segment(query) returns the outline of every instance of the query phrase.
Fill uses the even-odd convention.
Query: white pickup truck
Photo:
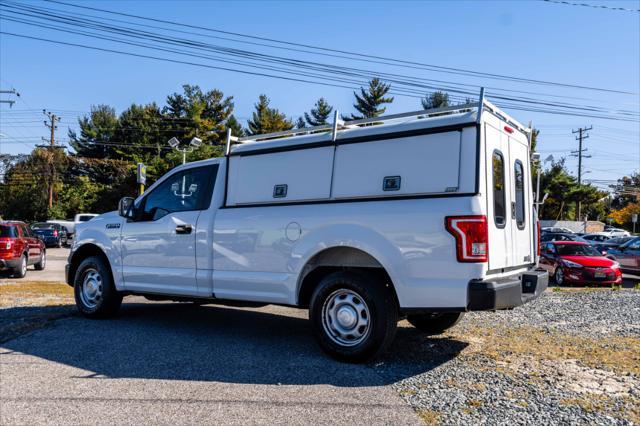
[[[537,297],[547,288],[548,274],[536,268],[539,231],[533,211],[529,142],[530,131],[481,97],[479,103],[343,123],[337,120],[331,125],[228,140],[225,157],[185,164],[166,174],[137,199],[122,198],[118,212],[107,213],[79,226],[67,264],[67,283],[74,287],[78,310],[90,319],[114,316],[125,295],[143,295],[154,300],[192,301],[248,306],[277,304],[307,309],[317,341],[328,354],[345,361],[362,361],[380,354],[393,340],[398,320],[404,318],[424,333],[437,334],[456,324],[465,311],[511,309]]]
[[[89,221],[98,216],[98,214],[90,213],[80,213],[75,215],[73,220],[61,220],[55,219],[51,220],[47,220],[47,223],[54,223],[66,227],[67,232],[69,236],[73,236],[75,232],[75,228],[77,224]]]

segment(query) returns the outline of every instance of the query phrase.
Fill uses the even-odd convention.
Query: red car
[[[44,270],[46,263],[46,251],[44,243],[34,235],[26,224],[22,222],[12,221],[0,221],[0,271],[11,271],[15,277],[22,278],[27,274],[27,265],[34,265],[36,270]]]
[[[556,241],[547,243],[543,247],[540,259],[540,266],[548,271],[558,285],[571,284],[597,284],[606,285],[619,284],[623,281],[619,263],[605,257],[596,249],[588,243],[577,241]]]

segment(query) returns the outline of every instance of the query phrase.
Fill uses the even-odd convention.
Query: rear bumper
[[[539,297],[542,292],[547,288],[549,279],[548,272],[541,270],[533,270],[516,275],[497,279],[481,280],[470,280],[468,287],[468,299],[467,310],[472,311],[493,310],[510,309],[524,304]]]
[[[20,266],[20,261],[21,259],[17,258],[19,259],[0,259],[0,270],[14,269]]]

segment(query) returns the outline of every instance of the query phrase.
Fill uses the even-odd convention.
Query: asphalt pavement
[[[38,330],[0,344],[0,424],[191,424],[214,423],[237,424],[346,424],[418,424],[420,419],[391,385],[447,366],[467,344],[451,339],[435,359],[429,351],[433,344],[418,344],[422,338],[412,327],[401,327],[393,347],[393,365],[386,366],[389,360],[363,365],[342,364],[327,357],[314,342],[305,311],[271,306],[258,309],[245,309],[186,303],[149,302],[140,297],[126,298],[119,316],[110,320],[89,320],[79,317],[70,306],[68,316]],[[50,249],[46,271],[29,270],[27,280],[62,281],[68,249]],[[41,313],[60,308],[36,306],[3,309],[8,316],[13,309],[30,310]]]

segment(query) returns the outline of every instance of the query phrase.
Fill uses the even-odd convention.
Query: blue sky
[[[640,13],[530,1],[321,2],[87,1],[84,5],[258,36],[430,64],[543,80],[627,91],[632,95],[535,85],[351,61],[215,40],[208,41],[273,54],[365,68],[377,72],[389,72],[501,89],[531,91],[549,100],[636,111],[640,110]],[[198,84],[204,89],[218,88],[235,99],[236,117],[247,119],[260,92],[269,95],[273,105],[294,119],[309,109],[321,95],[341,111],[352,112],[353,90],[280,80],[112,54],[0,35],[0,88],[16,88],[22,95],[12,109],[0,104],[0,152],[8,153],[28,152],[47,132],[40,111],[44,107],[63,116],[58,135],[65,140],[68,127],[75,128],[78,116],[88,112],[91,105],[106,103],[121,111],[132,103],[164,102],[166,95],[180,90],[183,83]],[[640,124],[636,123],[506,109],[523,124],[531,120],[541,131],[539,148],[543,155],[566,156],[578,146],[570,130],[587,125],[594,126],[586,145],[592,157],[585,160],[585,179],[615,179],[640,168]],[[137,52],[144,49],[119,46],[113,43],[2,21],[0,31]],[[419,109],[419,98],[396,95],[388,113]],[[597,1],[589,4],[640,10],[640,1]],[[73,10],[61,5],[32,1],[30,5]],[[577,161],[570,156],[566,164],[575,172]]]

